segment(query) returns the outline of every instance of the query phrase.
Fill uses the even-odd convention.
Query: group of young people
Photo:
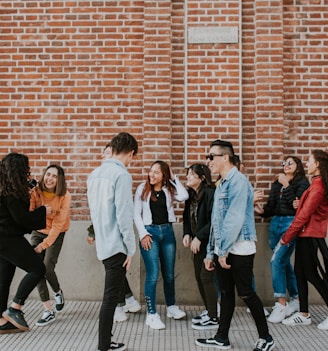
[[[327,275],[328,251],[326,243],[328,208],[328,153],[321,150],[312,151],[307,163],[308,175],[312,177],[311,185],[307,180],[302,163],[297,157],[288,156],[284,159],[282,171],[273,183],[267,203],[262,207],[263,196],[254,191],[246,176],[240,170],[240,161],[231,143],[223,140],[215,140],[210,145],[210,152],[206,157],[206,163],[193,164],[187,170],[185,187],[166,162],[158,160],[151,165],[146,180],[137,187],[133,197],[132,190],[132,178],[126,168],[138,152],[138,143],[130,133],[119,133],[106,145],[102,164],[91,173],[87,182],[87,193],[92,223],[89,232],[88,242],[95,243],[97,255],[105,267],[105,288],[99,315],[98,351],[125,350],[127,345],[113,341],[111,332],[115,321],[126,320],[124,313],[140,311],[141,306],[133,296],[126,277],[136,247],[134,224],[139,236],[139,245],[146,272],[144,291],[146,304],[146,324],[153,329],[164,329],[165,325],[156,310],[156,285],[161,271],[168,318],[179,319],[187,314],[176,305],[174,274],[176,242],[172,224],[176,221],[174,210],[174,201],[184,202],[183,223],[183,245],[193,253],[194,274],[206,310],[192,320],[194,329],[218,329],[212,338],[198,339],[194,342],[199,346],[230,350],[229,330],[235,306],[235,288],[253,316],[259,336],[253,351],[271,351],[275,344],[269,331],[268,322],[288,325],[311,324],[308,303],[308,282],[312,283],[328,306],[328,280]],[[37,285],[46,311],[36,325],[45,325],[55,318],[45,286],[48,280],[55,294],[57,312],[64,307],[64,299],[54,269],[70,219],[66,212],[71,199],[66,188],[61,168],[53,165],[48,167],[37,188],[30,190],[28,186],[29,169],[27,156],[9,153],[0,163],[0,280],[1,302],[0,333],[15,332],[29,329],[20,309],[31,290]],[[263,305],[254,287],[253,267],[257,241],[254,212],[265,218],[271,217],[269,232],[269,244],[273,252],[271,261],[272,283],[276,304],[267,320]],[[21,283],[11,305],[7,308],[9,288],[17,265],[28,272]],[[319,329],[328,330],[328,318],[318,325]],[[32,230],[32,247],[23,235]],[[290,261],[295,248],[295,271]],[[318,259],[318,251],[323,256],[323,260]],[[24,255],[17,254],[17,246]],[[215,177],[219,177],[216,183],[211,180]],[[61,224],[54,227],[53,221]],[[61,213],[60,220],[55,218]]]

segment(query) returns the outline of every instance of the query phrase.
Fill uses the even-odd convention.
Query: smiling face
[[[211,174],[221,174],[224,168],[224,161],[226,157],[229,157],[227,155],[223,155],[222,149],[218,146],[215,145],[210,148],[210,154],[214,155],[213,156],[213,159],[208,159],[208,166],[211,172]]]
[[[295,174],[297,169],[297,165],[293,158],[288,158],[283,162],[284,172],[286,175],[290,175],[292,178]]]
[[[53,167],[50,167],[46,172],[43,179],[45,188],[48,192],[55,192],[55,189],[57,184],[58,172],[57,168]]]
[[[189,169],[187,175],[187,181],[186,185],[190,188],[194,189],[196,192],[199,187],[202,181],[198,175],[199,174],[195,173],[192,169]]]
[[[156,164],[153,164],[150,170],[148,175],[150,184],[153,185],[155,190],[161,190],[163,183],[163,173],[159,164],[158,163],[154,163]]]
[[[320,175],[319,164],[315,159],[313,154],[311,154],[307,163],[306,162],[307,171],[308,169],[308,174],[313,176],[316,175]]]

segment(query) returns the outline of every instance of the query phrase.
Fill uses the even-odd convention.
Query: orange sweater
[[[42,249],[45,249],[51,246],[55,241],[60,233],[68,230],[70,223],[70,218],[71,196],[68,190],[64,196],[57,196],[54,194],[43,192],[37,187],[32,190],[31,194],[30,207],[30,212],[42,205],[49,205],[52,209],[52,213],[46,217],[46,228],[37,231],[47,235],[41,244]]]

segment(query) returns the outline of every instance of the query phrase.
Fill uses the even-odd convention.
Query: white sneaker
[[[282,324],[290,326],[301,325],[309,325],[313,322],[311,320],[311,316],[309,313],[307,317],[303,316],[301,312],[295,312],[291,317],[287,318],[282,321]]]
[[[117,307],[115,308],[114,317],[114,323],[118,322],[122,322],[127,320],[128,319],[128,315],[124,312],[123,307]]]
[[[146,323],[150,328],[158,330],[163,329],[165,329],[165,324],[162,322],[158,313],[154,313],[156,314],[147,314]]]
[[[328,316],[324,321],[319,324],[318,325],[317,327],[318,329],[327,331],[328,329]]]
[[[289,316],[296,312],[299,312],[300,310],[300,304],[298,299],[291,299],[289,302],[289,314],[286,316]]]
[[[134,300],[134,301],[130,303],[126,303],[123,307],[124,312],[129,312],[133,313],[137,312],[141,310],[141,306],[137,300]]]
[[[172,305],[167,307],[167,317],[169,318],[180,319],[186,316],[186,313],[179,308],[179,307],[175,305]]]
[[[278,302],[276,302],[270,315],[267,320],[271,323],[279,323],[283,321],[288,315],[289,309],[288,303],[285,304],[287,305],[283,305]]]

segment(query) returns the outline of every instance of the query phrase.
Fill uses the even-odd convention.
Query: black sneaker
[[[253,351],[269,351],[273,349],[275,345],[274,341],[271,335],[270,335],[265,339],[260,338],[257,342]]]
[[[55,312],[47,310],[43,312],[41,319],[39,319],[36,323],[37,326],[45,326],[55,321]]]
[[[215,338],[210,338],[206,339],[196,339],[196,345],[204,347],[208,347],[220,349],[230,349],[231,347],[231,343],[230,345],[229,339]]]
[[[8,334],[17,333],[23,332],[24,331],[20,329],[13,325],[12,323],[8,322],[7,323],[1,326],[0,327],[0,335],[4,334]]]
[[[63,310],[65,303],[63,291],[60,288],[60,291],[58,293],[54,294],[55,304],[56,313],[57,312],[59,312]]]
[[[210,318],[206,320],[205,319],[200,321],[200,322],[192,324],[192,328],[198,330],[216,329],[219,327],[219,322],[218,318]]]
[[[111,342],[110,349],[108,351],[114,350],[115,351],[121,351],[126,350],[126,346],[122,343]]]
[[[29,327],[26,321],[25,322],[24,313],[20,310],[16,309],[12,307],[8,307],[6,311],[3,312],[2,316],[8,321],[14,325],[14,326],[23,331],[28,331],[29,329]]]

